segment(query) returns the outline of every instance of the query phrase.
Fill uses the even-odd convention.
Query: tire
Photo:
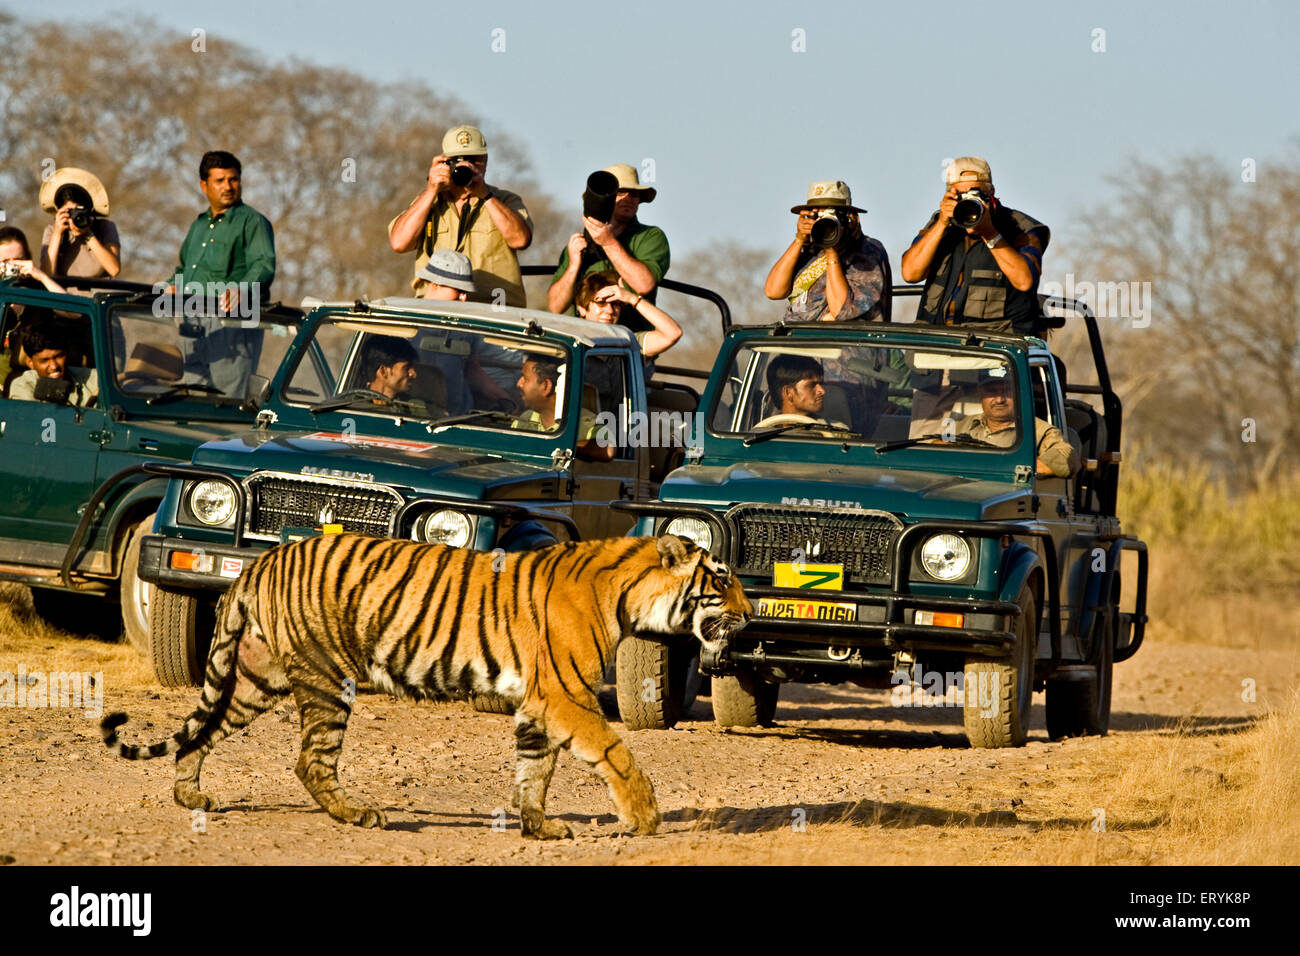
[[[37,615],[53,626],[77,636],[88,636],[110,641],[118,640],[121,635],[122,622],[115,603],[99,594],[87,594],[47,588],[31,587],[33,606]]]
[[[149,616],[149,653],[157,678],[166,687],[202,686],[204,665],[211,641],[213,629],[213,616],[210,610],[189,593],[155,586]]]
[[[720,727],[746,727],[770,725],[773,721],[779,693],[779,685],[764,680],[752,671],[743,671],[735,675],[717,676],[712,677],[711,698],[715,723]]]
[[[1054,741],[1065,737],[1102,736],[1108,733],[1113,676],[1113,661],[1118,605],[1113,597],[1112,602],[1094,621],[1094,639],[1102,641],[1097,672],[1094,678],[1086,680],[1047,680],[1046,685],[1046,718],[1049,737]]]
[[[482,713],[502,714],[513,715],[516,711],[515,705],[505,698],[494,694],[470,694],[469,701],[473,710]]]
[[[965,666],[963,719],[967,738],[972,748],[1022,747],[1028,738],[1039,621],[1037,601],[1033,592],[1027,587],[1021,593],[1018,603],[1022,609],[1015,622],[1016,642],[1009,659],[995,660],[968,658]],[[990,716],[980,698],[988,699],[990,692],[995,701]]]
[[[682,716],[687,673],[683,663],[691,660],[678,645],[635,637],[627,637],[619,643],[616,654],[616,690],[620,718],[628,730],[667,729],[675,725]]]
[[[149,607],[153,598],[154,586],[139,578],[138,571],[141,537],[152,529],[155,516],[151,515],[130,529],[119,580],[119,588],[123,633],[129,643],[146,656],[150,653],[149,626]]]

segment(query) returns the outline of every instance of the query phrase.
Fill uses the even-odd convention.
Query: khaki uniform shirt
[[[505,305],[524,308],[527,303],[516,251],[510,248],[481,201],[471,198],[464,206],[467,221],[463,223],[455,202],[443,196],[434,203],[420,238],[413,270],[412,288],[418,288],[421,282],[417,275],[427,262],[432,251],[447,249],[463,253],[470,260],[476,292],[469,297],[472,301],[494,302],[494,289],[503,289]],[[488,184],[488,189],[532,229],[532,220],[520,196],[514,192]],[[388,227],[390,233],[398,217],[394,217]]]
[[[1078,470],[1080,462],[1079,453],[1065,439],[1060,430],[1040,419],[1035,419],[1036,456],[1049,468],[1054,476],[1063,478],[1072,476]],[[956,432],[1004,448],[1009,448],[1014,444],[1016,433],[1015,425],[994,431],[989,431],[983,414],[969,416],[956,424]]]

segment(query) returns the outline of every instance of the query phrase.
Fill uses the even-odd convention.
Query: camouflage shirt
[[[840,251],[840,260],[848,288],[848,297],[834,321],[861,319],[873,321],[887,321],[889,317],[891,276],[887,252],[878,240],[864,236],[857,247]],[[826,278],[823,274],[808,289],[791,300],[783,317],[784,321],[813,321],[830,320],[826,315]],[[802,254],[796,265],[795,278],[821,255],[820,249],[813,254]]]

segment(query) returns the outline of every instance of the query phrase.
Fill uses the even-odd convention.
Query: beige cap
[[[853,212],[864,213],[868,210],[852,205],[851,189],[842,181],[820,181],[810,184],[806,203],[791,207],[791,212],[796,213],[805,208],[843,208]]]
[[[651,203],[657,194],[657,188],[640,184],[636,168],[628,164],[616,164],[605,168],[605,171],[614,175],[618,182],[618,189],[626,191],[639,191],[641,195],[641,203]]]
[[[123,381],[151,380],[168,383],[181,380],[184,369],[183,356],[177,347],[168,344],[152,345],[138,342],[128,359],[121,377]]]
[[[65,185],[80,185],[91,197],[94,211],[103,217],[109,214],[109,199],[105,188],[99,179],[87,171],[72,167],[63,167],[55,170],[52,176],[41,184],[39,195],[39,203],[44,211],[52,213],[55,211],[54,198],[59,189]]]
[[[448,157],[471,156],[486,156],[488,152],[486,141],[479,129],[468,125],[460,125],[449,130],[445,135],[442,142],[442,154]]]
[[[988,163],[981,157],[967,156],[957,158],[950,161],[945,170],[945,183],[949,185],[965,180],[984,182],[992,185],[991,172]]]

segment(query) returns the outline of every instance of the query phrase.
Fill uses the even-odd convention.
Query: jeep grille
[[[739,533],[737,562],[738,573],[763,577],[770,580],[774,563],[796,561],[796,549],[802,550],[806,564],[843,564],[846,583],[889,584],[892,563],[892,547],[903,523],[891,513],[850,509],[823,509],[739,504],[728,513]]]
[[[252,537],[278,540],[283,527],[314,528],[321,526],[323,513],[334,519],[330,523],[340,524],[345,531],[387,536],[392,535],[395,516],[403,501],[399,494],[384,486],[326,479],[265,474],[251,476],[247,481],[250,505],[247,534]]]

